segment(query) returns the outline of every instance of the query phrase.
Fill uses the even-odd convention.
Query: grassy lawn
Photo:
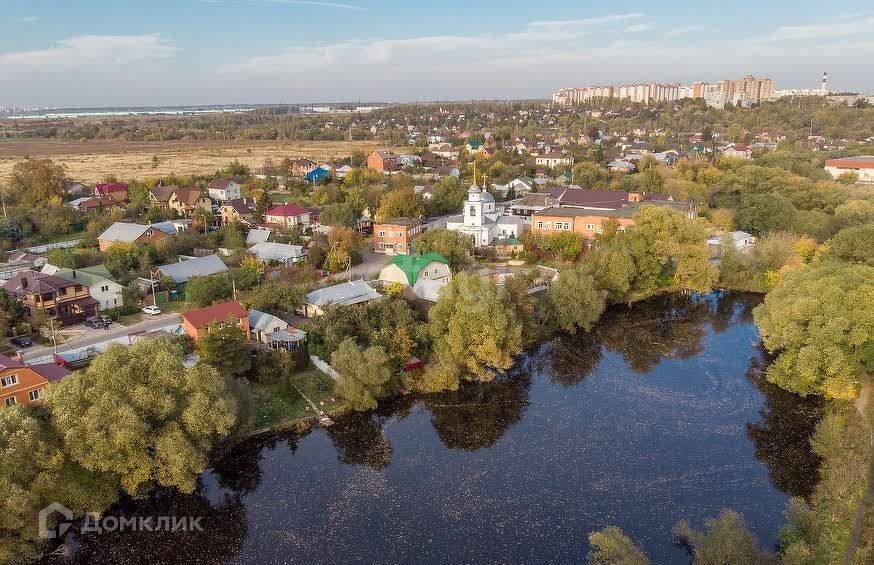
[[[316,415],[313,410],[301,395],[294,387],[277,383],[269,385],[253,385],[258,396],[255,427],[260,428],[267,427],[293,420]],[[344,401],[336,394],[333,380],[317,369],[311,367],[301,372],[295,373],[290,380],[295,385],[325,412],[330,413],[337,409],[345,407]]]
[[[275,204],[293,203],[303,207],[311,206],[312,204],[310,197],[297,195],[287,192],[279,191],[269,192],[270,201]]]

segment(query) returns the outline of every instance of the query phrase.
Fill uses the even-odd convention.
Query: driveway
[[[352,266],[349,273],[345,272],[337,273],[326,278],[338,282],[351,279],[352,280],[362,279],[367,280],[377,275],[388,260],[388,256],[373,252],[368,245],[362,252],[362,263]]]
[[[63,352],[78,348],[86,347],[128,335],[149,332],[176,323],[181,323],[181,316],[176,313],[167,313],[147,318],[141,322],[126,326],[114,323],[107,330],[86,328],[82,325],[70,327],[77,332],[65,340],[57,336],[57,352]],[[23,351],[24,361],[53,354],[54,349],[51,345],[47,346],[35,345]]]

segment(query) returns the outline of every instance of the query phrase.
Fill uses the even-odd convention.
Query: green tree
[[[426,201],[426,208],[429,214],[435,216],[454,213],[461,209],[467,196],[467,189],[460,179],[452,176],[447,176],[442,178],[432,185],[431,192],[431,198]]]
[[[48,159],[28,159],[14,165],[8,179],[8,185],[9,193],[17,198],[23,205],[33,207],[45,206],[51,204],[61,204],[66,193],[66,177],[63,167]]]
[[[246,343],[247,337],[242,329],[237,326],[230,320],[221,325],[217,324],[210,325],[206,334],[199,340],[198,347],[203,361],[217,370],[220,374],[238,377],[247,372],[251,367],[251,361]]]
[[[46,258],[50,264],[59,267],[64,267],[73,269],[78,267],[75,254],[72,250],[68,248],[62,249],[51,249],[46,254]]]
[[[104,266],[116,277],[122,279],[127,279],[131,273],[139,268],[140,264],[140,248],[136,245],[132,243],[119,242],[113,244],[106,253]]]
[[[375,408],[377,404],[377,399],[386,393],[388,384],[391,379],[391,374],[388,364],[388,358],[384,349],[379,346],[373,346],[363,349],[357,345],[354,338],[346,338],[331,355],[331,367],[342,377],[337,387],[339,394],[349,401],[356,410],[366,410]]]
[[[863,263],[874,267],[874,223],[869,223],[865,225],[847,228],[837,233],[828,243],[828,249],[827,256],[842,261],[854,263]]]
[[[767,349],[779,355],[767,372],[768,380],[786,389],[802,395],[815,394],[837,399],[852,399],[857,395],[861,381],[874,366],[874,342],[872,338],[872,323],[874,316],[874,270],[871,266],[827,262],[790,272],[766,295],[764,303],[755,309],[754,316]]]
[[[416,253],[424,254],[430,252],[437,252],[449,261],[452,269],[456,271],[470,262],[470,254],[473,249],[473,241],[471,237],[455,231],[443,229],[436,229],[427,231],[413,241],[413,248]]]
[[[125,491],[132,494],[141,494],[154,485],[174,486],[185,492],[193,492],[198,476],[206,466],[208,454],[216,441],[228,435],[236,425],[237,403],[224,378],[213,368],[205,364],[187,368],[183,363],[184,351],[175,343],[167,339],[137,341],[130,348],[113,343],[85,369],[67,377],[49,392],[48,402],[55,426],[64,431],[65,450],[86,470],[117,475]]]
[[[203,307],[228,298],[232,297],[233,287],[230,277],[219,275],[211,275],[213,276],[195,277],[188,280],[185,284],[185,290],[186,300],[196,307]]]
[[[569,231],[565,231],[551,234],[548,238],[547,246],[554,253],[556,258],[560,261],[570,261],[574,259],[582,253],[584,246],[584,240],[581,234]]]
[[[580,264],[580,269],[584,272],[593,277],[597,288],[607,293],[607,298],[612,302],[621,302],[629,292],[635,275],[635,265],[634,260],[624,241],[624,236],[603,242],[598,242],[583,258]]]
[[[424,217],[425,209],[424,201],[420,195],[415,193],[412,187],[402,187],[386,193],[382,198],[376,215],[380,221],[384,221],[388,219],[400,217],[419,218]]]
[[[248,308],[279,315],[294,311],[303,304],[306,288],[301,285],[282,280],[278,281],[267,280],[243,295],[241,302]]]
[[[7,336],[24,315],[25,311],[20,302],[11,294],[4,289],[0,288],[0,336]]]
[[[507,293],[500,292],[494,283],[471,274],[459,273],[441,291],[439,299],[429,312],[429,329],[433,342],[433,354],[435,361],[426,374],[424,385],[425,390],[457,390],[460,380],[489,381],[493,379],[495,370],[505,370],[513,366],[514,358],[522,350],[522,329]]]
[[[649,560],[641,549],[618,527],[611,526],[589,534],[589,546],[588,561],[590,565],[649,565]]]
[[[776,193],[768,194],[746,194],[741,197],[740,207],[736,212],[735,221],[739,229],[758,235],[776,231],[784,231],[790,229],[793,224],[797,211],[789,199]]]
[[[576,333],[577,329],[582,329],[587,332],[591,330],[594,323],[599,319],[605,308],[607,291],[598,289],[595,278],[579,269],[565,269],[559,273],[557,280],[553,283],[549,291],[549,300],[560,328],[565,332]]]
[[[337,226],[354,227],[359,216],[355,212],[350,204],[344,203],[328,204],[320,211],[319,220],[321,224],[331,226]]]
[[[773,562],[773,558],[761,550],[754,535],[747,529],[740,515],[736,511],[725,509],[717,518],[706,520],[704,532],[693,530],[687,521],[681,521],[674,528],[674,533],[678,541],[686,547],[694,557],[693,565],[762,565]]]

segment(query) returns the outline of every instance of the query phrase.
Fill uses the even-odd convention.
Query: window
[[[5,402],[6,406],[12,406],[16,404],[17,402],[15,397],[10,397],[6,399],[5,398]]]
[[[108,292],[110,288],[109,285],[103,285],[100,287],[100,291],[103,292]]]
[[[17,375],[10,375],[1,378],[0,381],[0,386],[5,387],[12,386],[18,383]]]
[[[473,217],[474,216],[476,216],[476,210],[475,206],[470,206],[470,213],[469,215]]]
[[[404,232],[397,232],[395,237],[402,238],[404,234],[402,233]]]
[[[598,225],[596,228],[596,232],[599,233],[603,233],[603,227],[602,225]]]
[[[385,231],[379,231],[379,237],[385,237],[386,233]]]
[[[586,229],[590,231],[594,231],[595,229],[595,225],[593,224],[586,224]]]
[[[38,389],[29,392],[28,396],[31,401],[35,401],[40,399],[42,396],[43,389]]]

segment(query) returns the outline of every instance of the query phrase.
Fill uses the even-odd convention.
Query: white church
[[[517,216],[504,216],[501,210],[497,209],[494,196],[487,191],[481,190],[478,185],[472,184],[468,191],[468,197],[464,204],[463,215],[449,217],[446,222],[447,229],[473,236],[476,247],[486,247],[497,239],[513,237],[519,237],[524,230],[525,220]]]

